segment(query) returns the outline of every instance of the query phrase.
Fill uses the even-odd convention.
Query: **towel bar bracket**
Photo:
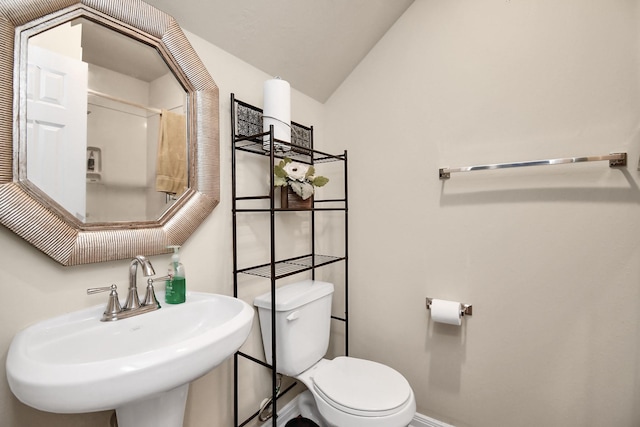
[[[612,167],[623,167],[627,166],[627,153],[612,153],[612,155],[618,155],[622,157],[620,158],[614,158],[609,160],[609,166]]]

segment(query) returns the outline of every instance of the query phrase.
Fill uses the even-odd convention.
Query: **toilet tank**
[[[276,288],[276,311],[275,315],[277,372],[289,376],[296,376],[312,366],[324,356],[328,347],[330,332],[332,295],[334,290],[334,284],[315,280],[306,280]],[[272,364],[271,292],[255,297],[254,304],[258,309],[259,319],[264,349],[267,363]]]

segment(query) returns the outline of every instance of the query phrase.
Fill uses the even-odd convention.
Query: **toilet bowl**
[[[312,279],[280,287],[276,291],[275,317],[277,364],[277,372],[296,378],[306,385],[313,398],[321,420],[318,424],[330,427],[407,427],[414,416],[416,407],[414,394],[407,380],[397,371],[385,365],[367,360],[342,356],[329,360],[324,358],[328,345],[330,329],[332,284]],[[267,363],[271,364],[271,338],[272,334],[271,319],[271,292],[255,298],[254,303],[258,308],[260,324]],[[310,412],[315,412],[309,406],[310,402],[306,398],[303,403]]]
[[[305,390],[305,391],[296,396],[296,406],[301,417],[308,419],[316,423],[320,427],[328,427],[319,413],[317,406],[315,402],[315,398],[309,390]]]
[[[407,380],[399,373],[386,365],[366,360],[349,357],[338,357],[332,360],[323,359],[295,378],[305,384],[314,398],[317,409],[327,427],[407,427],[412,420],[416,409],[414,394]]]

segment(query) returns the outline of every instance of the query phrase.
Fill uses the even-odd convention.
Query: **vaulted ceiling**
[[[370,50],[415,0],[179,0],[146,0],[147,2],[173,16],[184,29],[197,35],[224,50],[271,75],[280,77],[290,82],[292,87],[321,102],[325,102]]]

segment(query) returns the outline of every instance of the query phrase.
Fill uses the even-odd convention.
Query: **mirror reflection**
[[[188,187],[188,152],[186,119],[187,94],[156,49],[87,19],[78,18],[28,38],[26,145],[26,179],[83,223],[96,223],[130,221],[149,221],[158,219]]]

